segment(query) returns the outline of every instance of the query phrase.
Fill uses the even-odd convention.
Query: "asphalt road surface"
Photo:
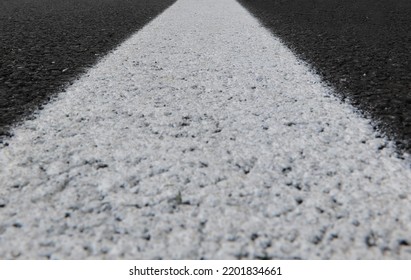
[[[44,103],[49,101],[51,96],[60,91],[109,51],[168,7],[174,0],[17,0],[1,0],[0,5],[0,137],[10,133],[9,126],[30,115]]]
[[[384,134],[395,140],[398,147],[403,150],[411,152],[411,5],[411,1],[405,0],[238,0],[248,9],[268,28],[279,37],[301,58],[311,64],[322,77],[336,88],[338,93],[343,99],[348,98],[349,102],[375,121],[374,125]]]
[[[235,0],[178,0],[160,15],[111,51],[47,104],[32,118],[15,127],[0,149],[0,259],[331,259],[411,259],[411,233],[410,158],[398,156],[395,144],[375,132],[370,121],[360,115],[352,105],[341,101],[336,90],[326,84],[310,65],[296,57],[294,53]]]

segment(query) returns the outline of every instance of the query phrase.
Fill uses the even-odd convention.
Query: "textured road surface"
[[[0,136],[9,134],[8,126],[28,115],[41,104],[49,100],[50,96],[84,72],[86,67],[92,66],[102,56],[169,6],[175,0],[23,0],[1,0],[0,5]]]
[[[278,36],[296,53],[303,59],[315,67],[318,72],[324,79],[332,84],[343,98],[348,97],[351,103],[374,119],[381,132],[396,140],[397,145],[400,149],[411,152],[411,4],[410,0],[269,0],[238,0],[246,7],[257,16],[262,23]]]
[[[0,151],[0,258],[146,258],[150,259],[165,258],[217,259],[224,258],[322,258],[411,258],[411,226],[410,191],[411,171],[404,161],[397,158],[393,147],[383,138],[377,137],[368,121],[356,114],[351,106],[340,102],[311,70],[234,0],[180,0],[115,50],[42,110],[34,120],[30,120],[13,130],[14,136]]]

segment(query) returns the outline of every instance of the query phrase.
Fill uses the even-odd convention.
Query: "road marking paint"
[[[410,258],[411,250],[404,246],[411,227],[409,192],[410,170],[384,138],[377,138],[368,121],[356,114],[351,106],[340,102],[304,62],[299,60],[234,0],[179,0],[160,16],[126,41],[40,112],[37,117],[16,128],[8,146],[0,149],[0,258],[191,258]]]

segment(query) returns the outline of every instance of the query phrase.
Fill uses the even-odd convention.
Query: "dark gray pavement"
[[[172,4],[176,0],[1,0],[0,5],[0,137],[8,134],[9,126],[27,116],[58,91],[77,77],[101,57]]]
[[[378,138],[367,120],[355,113],[351,107],[334,97],[317,76],[234,0],[180,0],[148,26],[135,34],[63,92],[33,120],[25,122],[12,131],[16,134],[0,150],[0,259],[411,259],[411,198],[410,194],[411,170],[407,161],[399,159],[386,139]]]
[[[316,71],[337,89],[343,99],[348,97],[350,102],[375,121],[377,128],[396,142],[398,147],[404,151],[411,152],[411,1],[407,0],[239,0],[239,2],[251,12],[267,27],[284,41],[295,53],[315,67]]]

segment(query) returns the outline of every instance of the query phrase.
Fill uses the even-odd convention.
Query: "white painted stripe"
[[[391,147],[379,150],[387,141],[376,137],[368,122],[357,115],[351,107],[338,101],[317,77],[283,45],[267,31],[234,0],[180,0],[163,14],[105,58],[32,120],[15,129],[15,137],[0,152],[0,195],[3,206],[0,210],[0,258],[11,258],[195,258],[411,258],[410,237],[411,217],[409,193],[410,171],[402,161],[396,158]]]

